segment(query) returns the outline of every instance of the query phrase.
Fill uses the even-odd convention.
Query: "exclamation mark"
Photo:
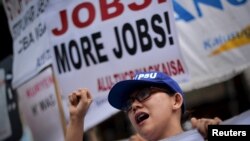
[[[171,46],[172,44],[173,46],[174,42],[173,38],[171,34],[171,30],[170,25],[169,16],[168,12],[165,12],[164,15],[165,17],[166,25],[168,33],[168,39]]]

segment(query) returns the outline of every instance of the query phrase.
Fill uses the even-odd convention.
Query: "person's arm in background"
[[[69,122],[67,126],[66,135],[66,141],[82,141],[84,132],[84,118],[92,101],[92,97],[88,90],[86,89],[80,89],[76,91],[71,93],[69,96],[69,104],[70,102],[69,109],[70,115]]]
[[[194,117],[191,118],[191,123],[193,128],[197,128],[197,129],[200,133],[205,139],[207,138],[208,130],[208,125],[217,125],[221,123],[223,121],[218,117],[216,117],[212,119],[208,118],[202,118],[198,119]]]

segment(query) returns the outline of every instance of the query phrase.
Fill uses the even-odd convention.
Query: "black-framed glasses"
[[[140,102],[142,102],[146,100],[153,94],[157,92],[161,92],[170,93],[170,91],[165,88],[161,88],[153,86],[149,87],[146,87],[142,89],[137,91],[138,92],[134,92],[137,93],[129,97],[122,109],[123,111],[128,112],[132,109],[132,103],[136,100]]]

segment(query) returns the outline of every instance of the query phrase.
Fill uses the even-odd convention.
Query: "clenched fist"
[[[92,97],[89,91],[85,88],[81,88],[76,91],[72,92],[68,97],[69,97],[69,104],[70,102],[69,108],[70,114],[70,118],[75,118],[80,119],[82,120],[86,114],[89,107],[92,101]]]

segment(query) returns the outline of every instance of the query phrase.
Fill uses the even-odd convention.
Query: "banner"
[[[94,98],[89,111],[85,119],[85,130],[92,127],[117,112],[117,110],[111,107],[107,100],[107,94],[112,86],[119,81],[132,78],[133,74],[137,71],[145,71],[156,70],[165,72],[171,76],[180,83],[188,80],[188,71],[182,58],[179,47],[174,22],[174,18],[172,1],[113,1],[109,2],[104,0],[100,1],[83,1],[77,0],[54,5],[48,8],[48,27],[50,34],[50,43],[53,48],[52,54],[53,58],[53,65],[61,90],[63,98],[66,104],[68,100],[68,94],[79,88],[84,87],[89,88]]]
[[[48,32],[52,32],[47,27],[46,22],[52,20],[58,20],[58,24],[54,26],[53,35],[60,36],[60,38],[65,35],[63,32],[74,29],[75,32],[81,32],[87,28],[97,29],[102,27],[92,28],[95,23],[100,22],[104,31],[108,24],[112,23],[115,26],[111,30],[118,42],[113,44],[118,47],[123,47],[121,52],[112,45],[114,56],[107,56],[107,52],[103,52],[102,47],[113,43],[97,44],[103,40],[108,42],[111,32],[104,33],[96,31],[84,36],[78,35],[81,39],[69,41],[69,39],[65,39],[72,46],[78,42],[77,47],[82,43],[90,46],[96,45],[95,49],[89,48],[85,45],[84,49],[89,51],[79,55],[80,49],[75,56],[81,55],[84,59],[80,59],[87,67],[99,64],[105,65],[108,60],[115,59],[124,60],[125,56],[130,56],[131,60],[129,64],[136,64],[132,61],[137,60],[139,50],[146,50],[151,43],[146,41],[149,39],[159,47],[163,45],[166,40],[161,40],[164,38],[163,31],[171,37],[173,33],[164,23],[165,17],[151,14],[152,17],[145,17],[143,12],[153,1],[139,2],[129,5],[124,5],[119,1],[111,2],[94,2],[99,3],[104,7],[100,9],[101,13],[95,10],[99,8],[90,4],[85,4],[75,1],[80,4],[70,13],[63,10],[74,3],[65,0],[56,0],[52,1],[46,0],[20,1],[11,0],[13,1],[3,1],[3,5],[8,19],[9,27],[13,40],[14,59],[13,68],[13,72],[14,78],[12,82],[15,88],[34,75],[47,65],[51,63],[51,46],[48,41]],[[249,9],[250,5],[248,0],[230,0],[226,1],[220,0],[215,1],[203,0],[192,1],[178,0],[173,0],[176,24],[181,51],[190,73],[190,82],[181,85],[185,91],[188,91],[200,88],[224,81],[234,76],[249,67],[249,58],[248,54],[249,46]],[[73,57],[75,47],[71,47],[71,55],[67,57],[66,63],[63,63],[63,69],[69,69],[69,58],[74,58],[73,67],[80,69],[78,57]],[[122,23],[118,26],[114,20],[120,18],[124,21],[131,19],[129,16],[135,17],[134,13],[138,13],[142,13],[133,24],[129,23]],[[52,13],[47,11],[48,7],[61,7],[61,12],[55,14],[57,18],[46,19]],[[83,34],[70,31],[73,38],[77,34]],[[157,5],[161,5],[167,1],[159,1]],[[173,61],[164,65],[173,66]],[[60,27],[61,22],[65,22],[65,26]],[[152,68],[152,64],[148,64],[147,69]],[[68,17],[60,19],[58,15]],[[143,52],[151,52],[156,49],[154,48],[148,51]],[[138,26],[138,31],[135,30],[134,26]],[[147,27],[144,32],[142,28],[143,26]],[[88,12],[92,15],[88,18]],[[125,13],[131,13],[125,17]],[[66,59],[63,54],[62,60]],[[66,46],[66,42],[61,46]],[[136,40],[136,43],[130,42]],[[58,53],[59,56],[64,53]],[[162,29],[165,25],[165,30]],[[57,46],[61,45],[52,44]],[[129,4],[130,2],[124,2]]]
[[[12,36],[13,42],[13,54],[14,58],[13,63],[13,87],[15,88],[22,84],[28,79],[35,75],[42,69],[49,64],[51,64],[51,58],[47,33],[47,29],[44,18],[46,9],[49,4],[49,0],[34,0],[30,1],[8,0],[2,0],[3,4],[8,21],[10,32]]]
[[[53,75],[52,67],[48,67],[43,71],[39,74],[34,77],[26,83],[17,89],[19,100],[20,113],[23,118],[23,122],[30,128],[32,135],[34,141],[64,141],[64,128],[63,122],[64,118],[61,118],[59,101],[57,100],[55,84],[54,80]]]
[[[249,16],[250,12],[250,0],[218,0],[214,1],[208,0],[198,0],[194,1],[182,0],[174,0],[174,8],[176,17],[177,34],[178,32],[181,51],[190,73],[190,82],[182,84],[182,88],[187,91],[204,87],[227,80],[240,73],[250,66],[250,20]]]

